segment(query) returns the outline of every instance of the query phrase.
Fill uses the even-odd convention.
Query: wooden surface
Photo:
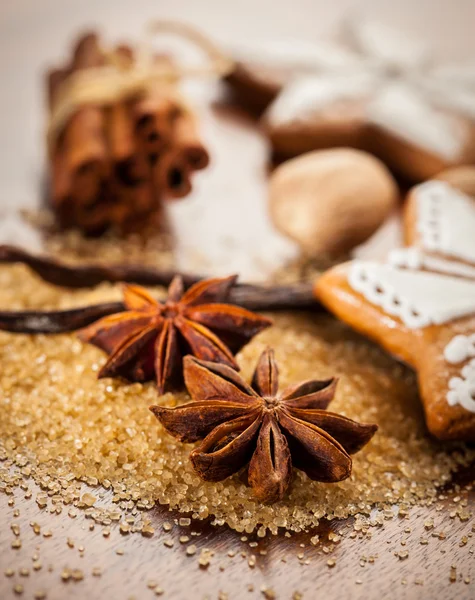
[[[369,527],[369,533],[352,538],[353,522],[325,524],[316,532],[241,540],[243,535],[199,521],[186,528],[173,523],[180,516],[161,507],[149,513],[156,531],[151,539],[137,534],[122,535],[116,527],[106,539],[99,524],[90,532],[91,522],[81,511],[72,519],[64,508],[62,515],[53,515],[33,502],[37,489],[31,483],[32,499],[25,499],[25,491],[17,489],[14,496],[0,494],[0,598],[33,598],[35,593],[45,591],[48,599],[150,599],[157,596],[147,585],[152,579],[163,589],[165,598],[272,598],[319,598],[332,599],[363,598],[474,599],[475,593],[475,539],[471,533],[472,522],[449,517],[459,493],[452,493],[436,507],[413,509],[409,520],[399,517],[385,521],[384,527]],[[204,108],[204,124],[217,162],[198,182],[195,197],[170,208],[170,218],[178,234],[177,258],[180,269],[201,268],[223,273],[238,270],[247,277],[260,279],[280,262],[295,255],[295,248],[271,229],[265,214],[267,147],[248,122],[210,117]],[[29,206],[37,201],[41,168],[42,115],[39,90],[41,67],[62,55],[67,38],[80,26],[98,20],[113,35],[127,31],[136,34],[147,17],[157,16],[157,4],[139,0],[130,12],[122,2],[69,2],[24,0],[0,5],[0,77],[3,90],[0,99],[1,158],[0,167],[2,202]],[[245,37],[250,30],[255,39],[262,29],[267,37],[301,33],[308,39],[337,18],[337,12],[355,7],[351,1],[332,4],[300,0],[296,3],[246,2],[233,12],[226,3],[208,0],[204,2],[165,2],[165,15],[191,19],[224,40]],[[473,0],[439,2],[365,3],[396,22],[440,40],[443,47],[450,53],[473,48],[470,13]],[[22,548],[12,549],[12,522],[20,524]],[[198,565],[199,552],[206,547],[214,552],[207,569]],[[64,569],[80,569],[84,579],[64,581],[60,577]],[[328,533],[341,530],[345,538],[335,544],[328,540]],[[197,554],[188,557],[185,552],[190,543],[197,544]],[[41,569],[33,570],[33,556],[37,554]],[[33,532],[32,521],[42,526],[39,536]],[[378,249],[387,242],[387,236],[378,236]],[[309,541],[317,532],[321,538],[316,546]],[[25,588],[21,596],[13,592],[16,584]],[[474,494],[469,495],[469,509],[475,508]],[[174,524],[170,532],[163,531],[164,522]],[[192,539],[184,545],[178,540],[186,534]],[[219,222],[219,237],[209,235]],[[9,567],[16,572],[11,578],[3,574]],[[102,569],[101,577],[91,574],[96,567]],[[20,574],[21,568],[29,569],[27,577]],[[434,528],[423,525],[433,518]],[[163,544],[173,538],[172,548]]]
[[[67,516],[67,506],[61,515],[50,515],[47,508],[41,509],[33,502],[37,489],[32,484],[33,499],[24,499],[25,492],[18,489],[14,496],[0,495],[0,561],[2,570],[15,569],[13,578],[0,573],[0,599],[20,597],[13,591],[13,585],[24,585],[22,597],[33,598],[35,593],[44,590],[49,600],[114,598],[118,600],[154,598],[156,593],[147,586],[152,581],[163,589],[165,598],[228,598],[232,599],[265,598],[264,589],[270,598],[298,598],[298,592],[306,599],[321,598],[328,600],[344,598],[373,600],[378,598],[471,599],[475,594],[475,539],[471,531],[473,519],[463,521],[449,516],[458,504],[453,498],[465,498],[467,494],[449,495],[435,507],[412,509],[409,518],[398,517],[384,521],[383,527],[370,527],[367,534],[358,533],[354,539],[348,536],[354,531],[352,522],[323,523],[318,530],[300,534],[269,536],[261,540],[254,535],[243,536],[224,527],[216,528],[205,522],[193,521],[191,526],[182,527],[174,523],[181,516],[160,506],[149,513],[156,531],[152,538],[144,538],[139,533],[122,535],[116,527],[106,539],[102,533],[103,527],[97,524],[90,530],[91,521],[80,510],[75,518]],[[84,576],[82,580],[63,581],[61,575],[64,569],[79,569]],[[15,536],[11,530],[11,523],[19,523],[22,546],[19,550],[10,548]],[[207,568],[199,567],[198,560],[200,551],[205,548],[214,551]],[[328,540],[328,533],[342,531],[344,537],[335,544]],[[196,555],[188,556],[185,549],[192,543],[197,545]],[[40,535],[34,533],[31,522],[41,525]],[[33,557],[42,564],[39,570],[33,570]],[[321,537],[316,546],[309,541],[317,533]],[[179,542],[184,534],[192,538],[185,545]],[[170,532],[162,530],[164,522],[173,525]],[[21,576],[19,572],[23,567],[29,570],[29,576]],[[469,495],[469,508],[475,508],[474,497]],[[101,576],[93,576],[93,570],[99,568]],[[16,519],[12,514],[17,508],[21,512]],[[174,543],[172,547],[164,545],[171,539]],[[329,566],[328,561],[333,559],[336,565]]]

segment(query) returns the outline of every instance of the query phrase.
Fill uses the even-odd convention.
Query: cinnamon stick
[[[124,100],[116,103],[108,109],[108,137],[110,153],[115,175],[123,184],[133,186],[144,180],[149,175],[147,161],[145,154],[139,151],[133,120],[133,100]],[[115,59],[121,68],[125,70],[131,68],[134,58],[134,52],[130,46],[123,44],[116,47],[115,52]]]
[[[104,130],[105,120],[103,109],[95,106],[87,106],[80,109],[70,120],[64,132],[64,147],[66,155],[66,166],[71,172],[72,184],[72,195],[79,203],[87,206],[94,204],[97,200],[101,190],[101,183],[107,176],[107,147]],[[103,65],[104,59],[100,49],[97,34],[93,33],[86,33],[78,42],[74,50],[71,68],[71,72]]]
[[[51,201],[56,210],[63,212],[63,207],[71,201],[71,176],[66,164],[66,158],[64,152],[64,132],[58,139],[53,155],[50,159],[50,177]],[[69,69],[66,68],[62,69],[53,69],[49,71],[47,75],[48,87],[48,93],[47,98],[50,111],[54,103],[58,90],[69,74]],[[64,222],[64,216],[62,213],[60,219]]]
[[[148,216],[159,209],[162,198],[182,198],[191,192],[191,172],[206,167],[209,161],[208,152],[199,139],[197,119],[184,105],[177,95],[176,82],[166,79],[157,81],[140,96],[122,98],[106,106],[85,105],[74,114],[56,138],[56,144],[50,159],[52,205],[62,226],[77,226],[88,234],[100,234],[113,224],[124,232],[132,225],[136,229],[141,219],[144,224]],[[100,67],[107,61],[124,70],[135,67],[134,49],[125,45],[117,46],[111,55],[101,52],[96,33],[88,33],[81,38],[75,46],[70,64],[50,72],[48,76],[48,91],[50,110],[54,109],[55,99],[69,77],[79,70]],[[155,56],[156,61],[170,67],[172,60],[168,55]]]
[[[144,181],[147,175],[147,166],[145,156],[139,154],[136,141],[134,128],[130,113],[131,111],[130,106],[128,102],[123,101],[115,104],[109,110],[109,137],[110,154],[115,176],[126,185],[132,186]]]
[[[70,174],[65,165],[65,156],[60,152],[56,152],[51,161],[51,192],[53,205],[59,210],[63,210],[61,208],[70,204],[71,196],[71,179]]]
[[[132,186],[125,185],[122,181],[117,179],[110,182],[114,189],[109,195],[114,199],[115,204],[110,210],[110,220],[115,225],[123,232],[133,231],[144,219],[158,208],[159,200],[159,196],[157,192],[154,188],[149,177],[143,181]]]
[[[156,186],[166,198],[178,199],[186,196],[191,192],[192,188],[190,175],[191,171],[187,158],[184,153],[176,149],[167,152],[164,156],[160,158],[154,170]]]
[[[142,152],[152,160],[157,158],[170,145],[172,136],[172,125],[173,105],[169,92],[159,85],[155,85],[151,91],[143,98],[137,101],[133,107],[136,133]]]
[[[137,138],[141,149],[149,159],[155,162],[160,155],[172,144],[173,128],[173,122],[175,117],[174,84],[163,82],[155,82],[143,97],[137,99],[133,106],[133,112]],[[172,66],[173,62],[169,55],[159,54],[154,59],[157,64],[166,67]]]
[[[181,111],[174,124],[174,131],[175,143],[178,151],[183,155],[191,170],[200,170],[206,168],[209,163],[209,154],[202,142],[199,133],[197,118],[190,110],[185,109]]]
[[[57,68],[51,69],[47,72],[47,80],[48,84],[47,89],[47,102],[50,109],[51,109],[53,105],[56,98],[56,95],[61,85],[66,79],[70,73],[70,68]]]

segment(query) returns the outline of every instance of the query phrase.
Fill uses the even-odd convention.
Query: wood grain
[[[25,490],[17,489],[14,496],[0,494],[0,599],[34,598],[36,593],[44,591],[48,600],[113,598],[118,600],[154,598],[156,593],[146,585],[153,580],[164,590],[163,597],[176,599],[201,598],[240,599],[274,597],[278,598],[373,599],[467,599],[475,597],[475,547],[471,519],[463,522],[449,514],[460,504],[453,499],[468,496],[470,510],[475,508],[475,495],[453,491],[446,499],[431,507],[412,509],[409,519],[398,517],[386,520],[383,527],[371,527],[366,535],[359,533],[352,539],[354,521],[322,523],[319,529],[286,537],[283,533],[261,539],[252,534],[243,542],[242,535],[223,527],[212,527],[209,522],[194,522],[190,528],[174,524],[181,515],[168,511],[166,507],[156,508],[149,513],[156,531],[152,538],[144,538],[140,533],[123,535],[116,526],[108,537],[103,537],[103,527],[97,524],[90,530],[91,521],[81,512],[74,518],[69,517],[67,506],[59,516],[39,507],[34,501],[38,488],[31,482],[32,497],[25,500]],[[80,569],[84,579],[63,581],[61,575],[64,569]],[[198,561],[201,550],[206,548],[214,553],[207,568],[200,567]],[[20,525],[21,549],[10,547],[16,537],[11,528],[12,522]],[[330,541],[327,535],[340,531],[343,537],[337,544]],[[197,553],[189,557],[186,551],[189,544],[197,544]],[[37,553],[42,568],[33,570],[33,558]],[[463,483],[473,480],[475,471],[466,471]],[[31,522],[41,525],[41,535],[35,535]],[[14,585],[22,585],[24,590],[21,596],[14,592]],[[162,528],[166,521],[174,525],[169,533]],[[180,543],[179,538],[185,534],[192,538],[186,543]],[[424,524],[432,518],[435,526],[428,530]],[[321,538],[315,546],[310,541],[317,533]],[[3,572],[10,568],[16,572],[8,578]],[[102,576],[92,575],[95,568],[102,569]],[[21,568],[29,569],[29,576],[21,576]],[[174,542],[171,548],[163,543],[170,539]],[[74,547],[68,546],[68,539],[72,540]],[[20,513],[17,518],[13,512],[18,509]],[[43,537],[50,530],[52,537]],[[191,536],[190,530],[200,535]]]
[[[69,517],[67,506],[59,516],[40,508],[33,500],[39,489],[31,482],[32,498],[26,499],[24,490],[16,489],[13,497],[0,492],[0,599],[31,598],[43,590],[48,600],[153,599],[156,593],[146,585],[153,579],[164,591],[163,598],[184,599],[244,599],[269,597],[317,599],[467,599],[475,598],[475,541],[471,523],[449,515],[458,504],[453,498],[468,496],[468,509],[475,509],[475,494],[453,491],[435,506],[411,510],[410,518],[395,517],[351,539],[354,521],[322,523],[318,531],[258,538],[253,534],[243,541],[241,534],[203,522],[193,522],[190,528],[174,524],[180,516],[160,506],[149,513],[156,531],[152,539],[136,534],[122,535],[116,526],[108,537],[103,537],[103,527],[88,520],[80,510],[75,518]],[[216,162],[209,178],[205,173],[191,202],[172,206],[170,217],[182,245],[179,254],[180,268],[207,272],[214,257],[213,271],[219,273],[240,272],[257,279],[282,259],[292,255],[293,250],[270,229],[263,209],[266,193],[267,146],[245,118],[232,124],[204,116],[204,124]],[[120,3],[99,3],[88,0],[75,10],[56,0],[40,4],[22,0],[18,3],[0,3],[4,34],[0,39],[2,79],[6,92],[0,96],[0,128],[11,146],[0,167],[5,199],[32,198],[39,182],[25,176],[25,159],[38,154],[38,141],[30,132],[42,129],[43,115],[39,100],[37,76],[47,56],[56,58],[65,46],[65,38],[79,27],[81,18],[107,26],[107,32],[138,30],[148,17],[156,17],[156,5],[140,0],[134,10],[117,10]],[[253,32],[254,38],[296,35],[312,39],[352,6],[350,0],[337,4],[299,0],[295,3],[245,1],[246,9],[232,11],[216,0],[177,3],[166,0],[160,8],[199,25],[221,40],[237,41]],[[447,36],[447,18],[433,19],[427,33],[427,13],[433,17],[433,2],[412,3],[372,2],[363,3],[390,21],[437,39],[448,50],[473,47],[472,22],[467,13],[474,10],[470,0],[439,3],[453,27]],[[198,565],[199,552],[206,547],[215,552],[206,570]],[[64,582],[60,576],[64,569],[80,569],[85,578]],[[221,220],[220,249],[210,234],[215,226],[212,209]],[[16,538],[11,523],[20,525],[21,549],[10,547]],[[206,258],[197,265],[194,249],[197,244]],[[327,535],[340,531],[344,538],[332,544]],[[197,545],[197,553],[188,557],[185,549],[191,544]],[[42,568],[33,570],[33,558],[37,553]],[[40,523],[41,533],[35,535],[31,522]],[[463,481],[472,481],[475,472],[467,471]],[[33,117],[17,120],[18,110]],[[178,540],[183,534],[192,538],[184,545]],[[14,585],[23,585],[23,594],[15,594]],[[170,533],[162,529],[165,522],[173,523]],[[310,541],[317,533],[321,540],[314,546]],[[11,578],[3,574],[9,568],[16,571]],[[91,574],[96,567],[102,570],[101,577]],[[22,568],[28,569],[29,576],[19,574]],[[433,519],[433,529],[424,525]],[[163,544],[172,538],[172,548]]]
[[[359,535],[354,539],[347,537],[353,530],[353,522],[324,522],[318,530],[286,537],[282,534],[261,539],[249,534],[246,541],[241,541],[242,535],[223,527],[213,527],[207,522],[193,521],[189,528],[174,524],[181,515],[158,507],[149,513],[156,531],[152,539],[136,534],[122,535],[116,527],[106,539],[102,534],[103,527],[96,524],[93,531],[88,530],[92,521],[79,512],[76,518],[67,517],[67,509],[58,517],[37,506],[33,499],[25,500],[23,491],[17,490],[14,507],[7,505],[12,496],[0,495],[0,559],[2,571],[12,567],[16,572],[12,578],[0,573],[0,597],[4,599],[18,597],[12,587],[20,582],[24,587],[23,598],[33,598],[36,591],[47,591],[47,600],[113,598],[118,600],[154,598],[156,593],[146,586],[152,579],[163,589],[165,598],[219,598],[219,592],[227,594],[230,599],[265,598],[262,589],[274,591],[276,598],[298,598],[297,591],[305,598],[341,599],[414,598],[424,599],[473,598],[475,593],[475,539],[472,535],[470,522],[450,517],[450,512],[458,503],[453,502],[454,493],[438,505],[444,508],[414,508],[408,518],[397,517],[386,521],[383,527],[371,527],[367,535]],[[79,569],[85,574],[82,581],[61,581],[63,568]],[[16,551],[10,547],[15,536],[10,530],[11,522],[20,524],[22,547]],[[198,565],[199,553],[204,547],[215,552],[205,570]],[[341,531],[344,538],[335,544],[328,540],[328,533]],[[32,555],[39,554],[42,568],[34,572]],[[185,549],[192,543],[197,545],[196,555],[188,556]],[[31,521],[40,524],[42,534],[36,535],[30,525]],[[18,572],[23,566],[30,570],[29,576],[23,578]],[[318,532],[320,540],[315,547],[309,540]],[[97,566],[103,571],[100,578],[91,574]],[[256,567],[248,566],[251,555],[256,555]],[[178,539],[185,534],[191,541],[183,545]],[[173,525],[171,532],[163,531],[165,521]],[[394,554],[408,550],[408,558],[400,558]],[[424,523],[433,518],[434,527],[428,530]],[[164,540],[174,540],[173,548],[166,547]],[[474,495],[469,495],[469,507],[474,508]],[[328,559],[336,560],[335,567],[327,566]],[[15,509],[21,510],[18,518],[12,517]],[[68,537],[75,542],[71,549],[67,543]],[[460,546],[463,536],[467,536],[467,543]],[[427,546],[420,543],[421,537],[427,539]],[[82,545],[85,552],[81,558],[79,549]],[[50,529],[52,537],[42,536]],[[249,542],[257,542],[257,547],[250,547]],[[333,548],[327,555],[325,548]]]

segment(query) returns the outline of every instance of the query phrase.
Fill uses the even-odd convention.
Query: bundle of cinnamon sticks
[[[99,234],[112,226],[122,231],[127,231],[147,221],[153,213],[158,213],[163,199],[184,197],[192,191],[191,178],[194,171],[205,168],[209,161],[209,155],[199,136],[197,117],[182,100],[177,88],[177,80],[156,80],[144,91],[109,103],[81,105],[62,127],[49,150],[50,182],[50,203],[62,227],[77,227],[89,234]],[[69,78],[81,71],[101,67],[113,61],[115,67],[125,70],[132,68],[136,59],[135,52],[131,47],[122,45],[107,54],[101,48],[97,33],[91,32],[82,36],[75,45],[70,62],[64,67],[50,70],[47,76],[50,115]],[[157,55],[152,60],[170,66],[174,63],[169,56]]]

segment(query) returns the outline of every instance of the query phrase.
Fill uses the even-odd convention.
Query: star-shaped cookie
[[[407,198],[404,222],[405,237],[408,247],[392,251],[384,263],[356,260],[331,268],[317,281],[315,292],[320,301],[331,311],[354,328],[372,339],[416,370],[428,428],[437,438],[475,441],[475,200],[442,181],[430,181],[413,188]]]
[[[262,105],[278,94],[264,115],[262,122],[276,153],[285,157],[294,156],[312,150],[336,146],[352,146],[373,152],[406,179],[417,182],[430,178],[443,169],[455,165],[472,162],[475,157],[475,67],[471,65],[438,65],[432,57],[431,50],[422,42],[375,22],[361,20],[352,22],[345,29],[343,37],[346,43],[339,46],[314,45],[312,62],[312,48],[310,44],[296,43],[284,61],[283,48],[275,44],[256,55],[254,70],[246,60],[240,61],[234,78],[240,85],[241,95],[259,98]]]

